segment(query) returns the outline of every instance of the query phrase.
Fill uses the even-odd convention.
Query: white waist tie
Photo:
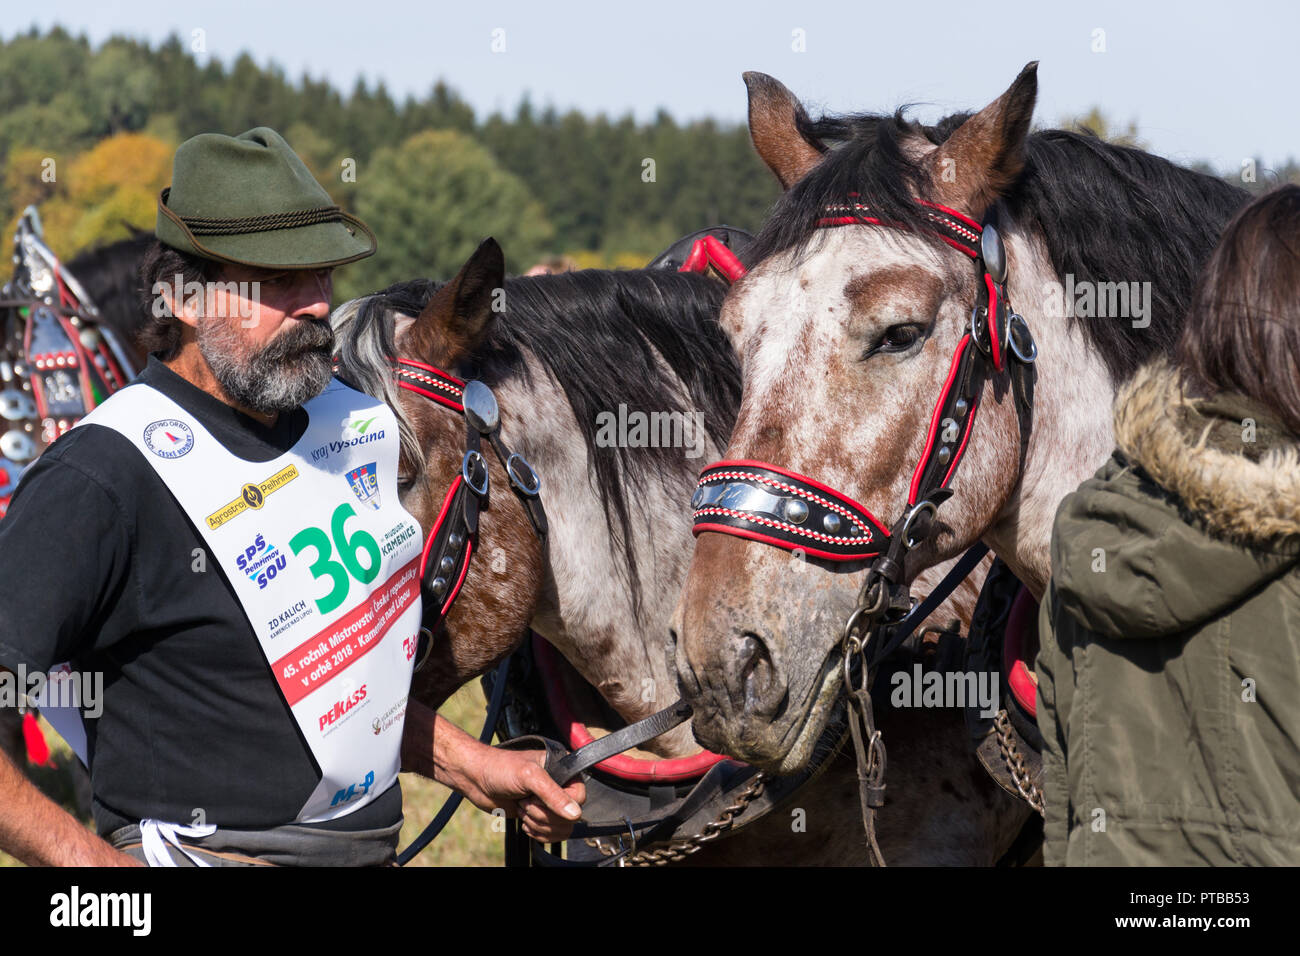
[[[167,849],[168,845],[175,847],[198,867],[211,867],[209,863],[188,851],[180,842],[180,837],[199,838],[209,836],[216,832],[216,825],[186,826],[151,819],[141,820],[140,827],[142,839],[142,847],[147,864],[152,867],[174,867],[178,865]]]

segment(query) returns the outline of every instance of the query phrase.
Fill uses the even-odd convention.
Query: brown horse
[[[914,501],[921,468],[934,455],[952,455],[950,500],[939,502],[930,533],[907,555],[906,572],[924,592],[923,572],[983,540],[1039,598],[1049,579],[1049,535],[1057,503],[1105,460],[1114,445],[1109,408],[1116,390],[1146,358],[1170,349],[1200,266],[1243,192],[1144,152],[1059,130],[1029,133],[1036,92],[1036,64],[1030,64],[1003,95],[983,110],[924,127],[897,115],[811,120],[789,90],[768,76],[747,74],[755,145],[787,190],[750,250],[751,271],[730,292],[720,317],[743,366],[743,401],[724,459],[764,462],[812,478],[855,502],[877,529],[892,527]],[[699,741],[758,765],[789,773],[803,765],[840,697],[843,623],[853,609],[867,560],[847,565],[813,561],[801,578],[789,574],[786,552],[726,533],[701,533],[674,623],[677,667]],[[989,353],[988,373],[952,411],[960,426],[939,415],[966,347]],[[1025,352],[1023,362],[989,331],[999,302],[1016,306],[1038,346],[1036,365],[1023,329],[1010,345]],[[1005,246],[1003,273],[986,224],[994,211]],[[1028,375],[1030,400],[1017,386]]]
[[[499,400],[504,441],[538,468],[550,529],[543,548],[497,462],[489,455],[494,490],[464,587],[412,692],[430,707],[507,655],[530,622],[627,723],[646,716],[677,697],[667,646],[667,624],[683,581],[692,544],[688,502],[698,468],[725,444],[737,407],[739,370],[715,320],[724,290],[706,277],[655,272],[586,272],[506,280],[498,245],[488,240],[449,283],[410,282],[343,306],[334,314],[343,378],[390,403],[403,422],[403,502],[427,532],[462,461],[465,424],[457,414],[393,384],[389,356],[415,359],[490,385]],[[880,843],[891,863],[993,863],[1012,841],[1028,813],[987,778],[969,752],[964,729],[956,714],[931,712],[891,722],[890,795],[898,810],[881,823]],[[703,864],[865,863],[854,766],[842,756],[783,808],[692,858]],[[601,431],[619,419],[635,422],[638,413],[674,414],[683,427],[678,445]],[[687,726],[644,745],[648,756],[673,759],[700,753]],[[976,590],[968,585],[934,615],[940,626],[967,625]]]

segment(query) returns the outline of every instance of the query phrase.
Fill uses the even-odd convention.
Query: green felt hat
[[[328,268],[364,258],[375,252],[377,239],[363,222],[339,209],[278,132],[261,126],[237,137],[208,133],[193,137],[180,145],[174,157],[172,185],[160,193],[156,229],[157,239],[174,248],[209,259],[268,269]]]

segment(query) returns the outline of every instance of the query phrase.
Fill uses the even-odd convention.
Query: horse
[[[1049,541],[1056,504],[1105,461],[1114,446],[1110,409],[1116,390],[1146,360],[1171,349],[1201,266],[1229,217],[1247,198],[1242,190],[1140,150],[1061,130],[1029,131],[1037,90],[1036,63],[1029,64],[1001,96],[981,110],[925,126],[897,114],[811,118],[793,94],[771,76],[746,74],[752,139],[785,191],[746,255],[751,270],[730,291],[719,318],[743,363],[743,398],[724,459],[746,463],[730,492],[739,496],[780,472],[802,502],[813,479],[827,500],[857,523],[854,560],[809,560],[805,575],[791,576],[786,551],[745,541],[735,531],[760,516],[748,510],[727,524],[702,505],[691,566],[671,625],[675,665],[700,743],[777,772],[793,772],[806,762],[844,687],[845,630],[825,625],[864,612],[858,589],[866,569],[882,588],[920,583],[923,572],[983,541],[1039,599],[1050,580]],[[724,483],[705,479],[700,490],[710,502]]]
[[[676,682],[667,650],[667,625],[691,555],[688,500],[698,466],[725,445],[738,406],[739,367],[716,320],[724,289],[703,276],[652,271],[585,271],[549,276],[505,278],[500,247],[488,239],[449,283],[414,280],[340,306],[333,315],[340,377],[393,407],[402,426],[402,501],[428,535],[465,453],[465,424],[457,414],[395,383],[394,356],[486,383],[498,399],[503,440],[537,467],[550,528],[543,546],[514,494],[493,491],[463,587],[411,688],[414,698],[431,707],[514,651],[529,624],[563,655],[625,723],[639,720],[673,702]],[[889,727],[903,742],[894,753],[890,791],[900,807],[879,834],[884,851],[897,863],[992,864],[1012,844],[1029,811],[993,784],[973,760],[963,727],[948,714],[927,713]],[[853,760],[841,755],[791,799],[804,827],[775,812],[691,857],[699,865],[865,863]],[[607,431],[620,417],[628,423],[649,412],[694,425],[679,447]],[[699,756],[700,748],[685,725],[641,746],[650,759],[671,760]],[[976,588],[968,584],[934,614],[930,624],[950,630],[968,625]],[[508,489],[506,472],[492,459],[491,484]]]

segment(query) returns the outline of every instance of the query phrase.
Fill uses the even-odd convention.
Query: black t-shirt
[[[78,670],[104,673],[103,715],[86,721],[95,821],[101,835],[148,817],[189,825],[200,808],[207,823],[246,830],[291,823],[322,776],[279,689],[240,603],[207,545],[150,464],[126,438],[108,427],[88,423],[60,436],[24,475],[0,524],[0,666],[43,670],[68,659]],[[271,429],[201,391],[151,356],[139,378],[186,408],[231,453],[256,463],[272,460],[291,448],[307,428],[307,414],[301,409],[282,415]],[[390,826],[401,819],[401,789],[396,784],[370,804],[323,827],[351,831]]]

